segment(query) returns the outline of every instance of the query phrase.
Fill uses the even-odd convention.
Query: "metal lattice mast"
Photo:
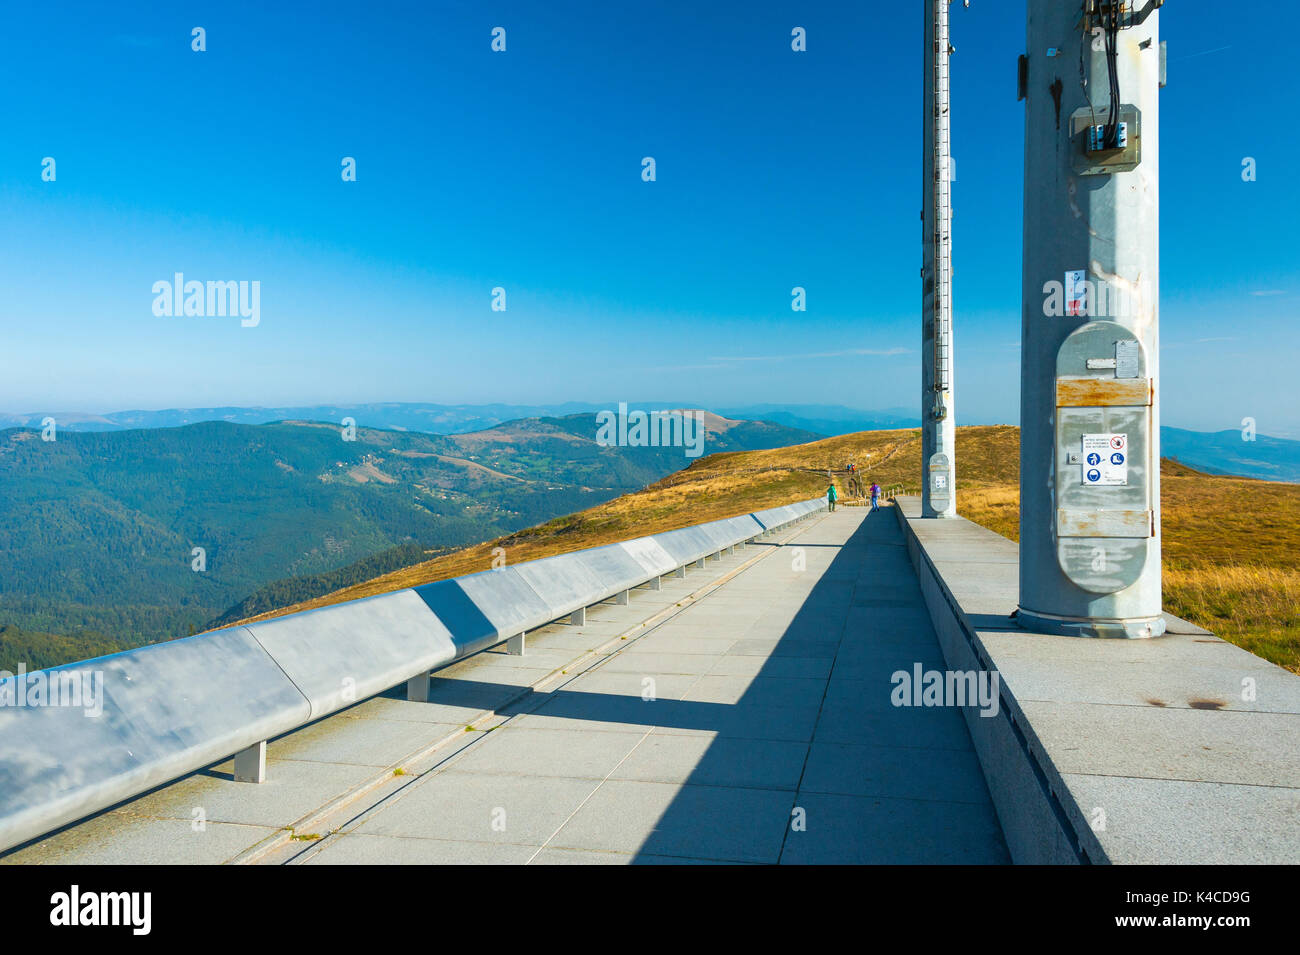
[[[955,488],[953,362],[951,231],[951,171],[949,87],[949,0],[925,0],[926,51],[924,105],[927,121],[924,125],[923,286],[922,385],[922,454],[923,470],[922,515],[928,517],[947,517],[956,515]]]
[[[934,61],[932,67],[934,90],[933,139],[933,226],[935,290],[933,305],[935,329],[934,367],[934,388],[938,401],[950,390],[951,314],[951,194],[949,100],[949,66],[948,0],[934,0]]]

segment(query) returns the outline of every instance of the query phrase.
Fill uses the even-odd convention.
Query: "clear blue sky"
[[[14,412],[396,400],[448,402],[608,402],[665,396],[706,405],[833,402],[868,408],[918,405],[922,4],[734,2],[535,2],[46,4],[11,4],[0,49],[5,105],[0,150],[0,319],[3,348],[0,408]],[[1162,95],[1162,332],[1166,423],[1212,431],[1256,416],[1261,432],[1300,436],[1297,220],[1295,125],[1276,109],[1296,94],[1295,69],[1277,47],[1276,4],[1234,3],[1230,30],[1209,2],[1170,0],[1162,15],[1171,82]],[[1015,57],[1024,50],[1024,2],[953,5],[956,305],[960,418],[1012,422],[1017,416],[1023,108],[1015,99]],[[180,270],[187,278],[261,281],[261,325],[242,329],[236,319],[155,318],[150,286]],[[790,51],[791,27],[808,29],[808,53]],[[808,312],[790,311],[790,288],[807,288]],[[341,157],[357,158],[358,182],[340,181]],[[494,26],[507,28],[507,53],[489,51]],[[191,27],[207,29],[207,53],[191,52]],[[492,287],[507,289],[508,311],[490,311]],[[658,181],[642,182],[640,159],[655,156]],[[43,156],[57,159],[57,182],[40,181]],[[1258,160],[1258,181],[1241,181],[1242,157]]]

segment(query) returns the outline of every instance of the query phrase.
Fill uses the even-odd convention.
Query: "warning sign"
[[[1083,468],[1083,484],[1101,486],[1127,486],[1128,457],[1127,434],[1104,433],[1100,434],[1086,434],[1082,436]]]

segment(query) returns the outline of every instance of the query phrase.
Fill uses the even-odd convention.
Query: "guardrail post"
[[[704,569],[706,562],[706,558],[702,557],[695,562],[695,566],[700,569]]]
[[[686,577],[686,569],[685,565],[677,568],[673,573],[673,577],[680,579]]]
[[[571,613],[569,623],[574,626],[583,626],[586,622],[586,607],[581,607]]]
[[[660,577],[656,576],[649,582],[649,586],[652,591],[660,591],[662,588],[662,581]]]
[[[615,598],[616,605],[628,605],[630,601],[630,591],[625,590],[618,593]]]
[[[262,740],[234,754],[234,778],[236,782],[243,782],[259,784],[264,783],[266,776],[266,741]]]
[[[723,555],[721,549],[712,555],[713,560],[721,560]]]
[[[507,642],[507,653],[511,655],[525,655],[525,633],[521,633],[509,638]]]
[[[430,683],[430,676],[427,671],[408,679],[406,689],[406,699],[411,702],[428,702]]]

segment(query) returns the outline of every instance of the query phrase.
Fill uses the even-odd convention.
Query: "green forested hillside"
[[[347,441],[338,425],[303,422],[251,425],[210,422],[175,428],[109,432],[60,432],[52,443],[30,430],[0,431],[0,628],[0,668],[52,663],[172,637],[325,593],[440,554],[591,506],[657,480],[689,463],[681,448],[602,447],[596,444],[594,415],[513,421],[484,432],[452,436],[360,429]],[[778,445],[805,438],[804,432],[746,421],[710,434],[707,451]],[[203,548],[206,567],[194,571],[194,548]]]

